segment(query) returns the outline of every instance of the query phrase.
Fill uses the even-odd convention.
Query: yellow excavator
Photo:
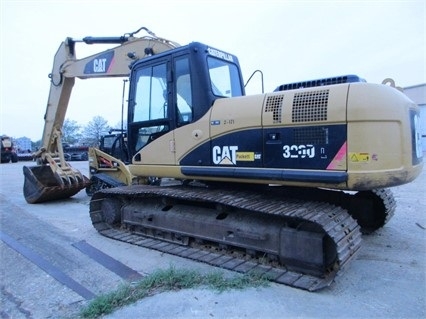
[[[60,47],[55,57],[41,149],[37,152],[38,166],[24,168],[24,197],[30,204],[72,196],[83,188],[91,195],[90,216],[94,227],[104,236],[244,273],[252,271],[263,273],[275,282],[312,291],[328,286],[343,267],[355,257],[361,245],[361,232],[370,233],[383,226],[393,215],[396,205],[390,187],[409,183],[419,175],[423,164],[418,107],[388,79],[381,84],[370,84],[354,74],[280,85],[271,93],[246,96],[238,57],[197,41],[184,46],[156,36],[146,28],[140,28],[148,32],[147,36],[137,38],[134,32],[120,37],[84,38],[85,44],[116,43],[117,47],[80,60],[75,59],[75,40],[68,38]],[[75,77],[86,77],[129,76],[127,130],[105,149],[91,149],[89,153],[90,179],[71,167],[64,159],[61,143],[61,129]]]

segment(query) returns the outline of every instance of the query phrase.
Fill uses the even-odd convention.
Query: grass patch
[[[128,305],[146,297],[167,291],[174,291],[204,286],[217,291],[221,292],[232,289],[242,289],[252,287],[267,286],[269,283],[267,276],[256,273],[251,273],[229,277],[225,277],[223,273],[218,271],[204,275],[192,270],[176,269],[174,266],[164,270],[158,270],[135,283],[123,285],[113,292],[101,295],[97,297],[93,300],[81,311],[80,316],[84,318],[96,318],[111,313],[115,310],[123,306]]]

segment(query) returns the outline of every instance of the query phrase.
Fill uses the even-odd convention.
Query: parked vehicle
[[[14,148],[14,145],[11,138],[7,135],[3,135],[2,137],[1,135],[1,163],[7,163],[11,162],[14,163],[18,162],[18,156]]]
[[[82,152],[80,153],[75,153],[71,154],[70,159],[72,161],[87,161],[88,159],[88,153],[86,152]]]

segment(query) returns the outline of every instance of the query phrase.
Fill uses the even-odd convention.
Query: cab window
[[[219,59],[209,56],[207,59],[212,90],[214,95],[224,97],[233,97],[242,95],[242,91],[241,87],[239,74],[237,66],[235,64]]]
[[[168,117],[167,108],[167,74],[166,63],[156,66],[144,68],[138,71],[137,76],[137,80],[135,96],[135,101],[133,122],[148,121],[158,119],[163,119]]]
[[[188,57],[184,57],[176,59],[175,64],[175,73],[176,95],[177,117],[177,126],[181,126],[192,122],[193,116],[192,89]]]

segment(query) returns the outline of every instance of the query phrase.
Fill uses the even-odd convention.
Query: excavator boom
[[[75,82],[75,78],[85,79],[90,78],[113,77],[127,77],[130,72],[130,64],[139,59],[172,49],[179,46],[177,43],[158,37],[146,28],[141,28],[135,32],[118,37],[86,37],[81,40],[67,38],[59,47],[54,59],[53,68],[49,76],[51,84],[46,111],[44,118],[45,122],[40,149],[32,155],[37,159],[37,166],[23,168],[25,178],[24,187],[24,196],[28,203],[37,203],[50,200],[67,198],[75,194],[89,184],[89,180],[77,170],[70,166],[65,160],[61,140],[62,134],[61,132],[73,87]],[[118,44],[118,46],[81,59],[77,59],[75,45],[78,41],[88,44]],[[142,29],[150,35],[140,37],[133,36]]]

